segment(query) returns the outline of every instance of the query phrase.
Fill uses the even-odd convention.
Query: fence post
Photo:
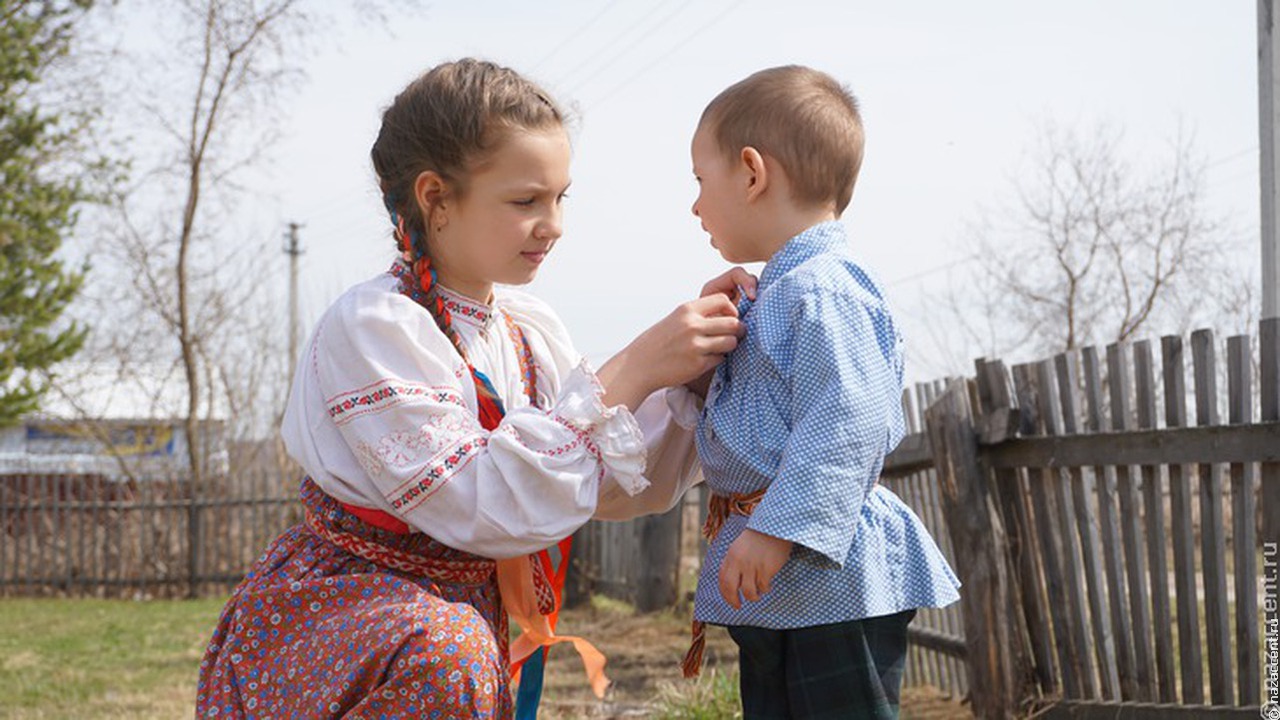
[[[1015,679],[1022,682],[1013,689],[1019,698],[1035,698],[1037,682],[1045,694],[1053,694],[1057,688],[1051,647],[1047,635],[1039,631],[1049,623],[1034,557],[1033,538],[1028,521],[1029,509],[1023,483],[1017,470],[1005,469],[994,472],[996,492],[1006,535],[1007,556],[1014,575],[1009,588],[1010,613],[1024,621],[1013,624],[1021,639],[1017,647],[1011,649],[1029,648],[1030,654],[1013,658]],[[975,365],[983,423],[992,439],[1006,439],[1018,433],[1021,416],[1016,408],[1011,390],[1009,373],[1003,361],[978,360]]]
[[[676,586],[680,557],[680,535],[683,512],[682,503],[677,503],[675,507],[663,514],[646,516],[638,519],[638,543],[632,554],[634,572],[628,575],[636,579],[635,594],[636,609],[641,612],[650,612],[673,607],[676,601]]]
[[[579,607],[589,602],[591,594],[591,579],[593,574],[590,561],[592,548],[593,523],[586,523],[574,533],[569,556],[561,561],[569,563],[566,574],[563,603],[566,608]]]
[[[1019,680],[1012,659],[1028,655],[1022,644],[1016,617],[1009,613],[1011,591],[1005,533],[993,489],[980,468],[968,385],[954,380],[926,412],[926,424],[943,501],[943,510],[955,551],[957,571],[964,586],[965,599],[963,610],[972,705],[975,715],[985,720],[1013,718],[1017,709]]]

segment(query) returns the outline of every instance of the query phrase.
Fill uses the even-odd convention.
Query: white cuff
[[[631,497],[649,487],[649,482],[643,477],[646,460],[643,434],[633,414],[623,405],[606,407],[602,400],[605,390],[585,357],[575,369],[566,376],[560,395],[552,412],[568,425],[588,434],[600,451],[601,460],[619,486]]]
[[[673,421],[684,430],[694,430],[701,416],[704,404],[704,400],[683,385],[666,387],[664,398]]]

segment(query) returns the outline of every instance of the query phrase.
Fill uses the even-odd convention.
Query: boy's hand
[[[771,581],[789,558],[793,543],[788,541],[752,530],[747,528],[730,546],[720,570],[719,583],[721,594],[729,605],[735,609],[741,608],[739,592],[746,601],[754,602],[769,591]]]
[[[707,282],[702,289],[699,297],[704,297],[717,293],[726,295],[736,306],[741,300],[740,291],[745,292],[747,298],[754,301],[756,296],[757,278],[741,267],[734,267],[729,270]]]

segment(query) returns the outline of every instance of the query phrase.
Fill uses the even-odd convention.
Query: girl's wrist
[[[635,365],[630,345],[604,363],[596,373],[601,384],[605,389],[605,394],[602,400],[606,406],[624,405],[634,412],[644,400],[653,391],[644,377],[644,369]]]

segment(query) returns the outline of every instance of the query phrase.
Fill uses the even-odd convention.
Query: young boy
[[[918,607],[943,607],[958,599],[959,582],[920,520],[896,495],[877,483],[885,455],[903,438],[901,341],[879,286],[851,258],[840,217],[850,200],[863,155],[863,130],[855,98],[829,75],[804,67],[788,66],[761,71],[726,89],[705,109],[691,145],[700,194],[692,209],[721,255],[731,263],[766,261],[752,302],[744,299],[739,309],[747,335],[714,374],[697,432],[698,450],[712,498],[705,532],[711,539],[695,598],[695,642],[685,663],[685,675],[697,674],[704,622],[725,626],[739,647],[742,700],[746,718],[896,718],[909,624]]]

